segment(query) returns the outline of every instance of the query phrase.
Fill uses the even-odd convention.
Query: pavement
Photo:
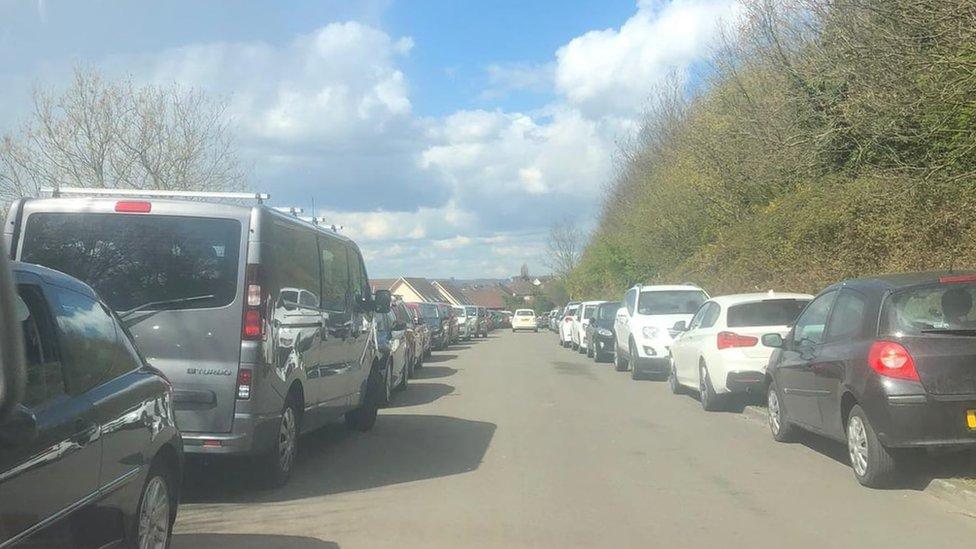
[[[672,396],[665,382],[631,380],[629,375],[558,346],[554,333],[513,333],[498,330],[487,339],[467,342],[436,354],[382,414],[371,433],[354,433],[337,424],[303,437],[294,475],[288,486],[277,490],[262,489],[247,465],[228,461],[192,466],[188,472],[173,548],[292,548],[673,547],[764,548],[972,546],[976,537],[976,518],[962,506],[935,496],[937,481],[950,473],[937,466],[920,465],[897,490],[870,490],[858,485],[847,464],[845,447],[810,435],[791,445],[773,442],[757,411],[705,413],[694,396]]]

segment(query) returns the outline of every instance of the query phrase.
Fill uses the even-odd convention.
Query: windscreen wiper
[[[161,307],[174,305],[209,299],[213,299],[216,295],[211,294],[207,295],[204,295],[180,298],[169,300],[165,300],[150,302],[143,304],[131,309],[117,313],[120,319],[124,319],[139,311]]]
[[[938,329],[933,328],[933,329],[921,329],[919,333],[930,334],[958,335],[961,336],[976,336],[976,328],[946,328]]]

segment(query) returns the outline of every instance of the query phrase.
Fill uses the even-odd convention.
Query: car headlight
[[[609,330],[604,328],[600,328],[596,332],[601,336],[606,337],[610,337],[614,334]]]
[[[647,326],[642,329],[643,336],[648,339],[654,339],[658,337],[660,333],[660,329],[656,327]]]

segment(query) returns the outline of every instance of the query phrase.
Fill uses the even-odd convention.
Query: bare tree
[[[556,275],[560,277],[566,277],[576,268],[580,261],[585,244],[582,232],[577,227],[570,218],[566,218],[555,223],[550,228],[544,262],[552,271]]]
[[[245,172],[238,157],[225,112],[225,104],[198,90],[148,85],[136,86],[130,79],[108,80],[92,68],[76,68],[72,82],[61,94],[40,88],[34,90],[30,116],[17,135],[4,134],[0,139],[0,203],[24,196],[36,196],[42,187],[79,186],[85,187],[183,190],[237,190],[244,186]]]

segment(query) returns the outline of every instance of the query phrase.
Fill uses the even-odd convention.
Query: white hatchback
[[[512,331],[514,332],[518,330],[531,330],[538,333],[538,326],[536,320],[536,316],[534,311],[530,309],[517,309],[512,319]]]
[[[681,321],[674,328],[679,332],[670,346],[671,371],[669,380],[673,392],[679,393],[688,388],[698,391],[703,408],[710,411],[721,409],[725,397],[731,393],[762,392],[765,379],[765,368],[774,349],[761,345],[762,334],[777,332],[785,336],[793,322],[813,296],[806,294],[768,292],[762,293],[727,295],[710,299],[702,304],[686,327]]]

